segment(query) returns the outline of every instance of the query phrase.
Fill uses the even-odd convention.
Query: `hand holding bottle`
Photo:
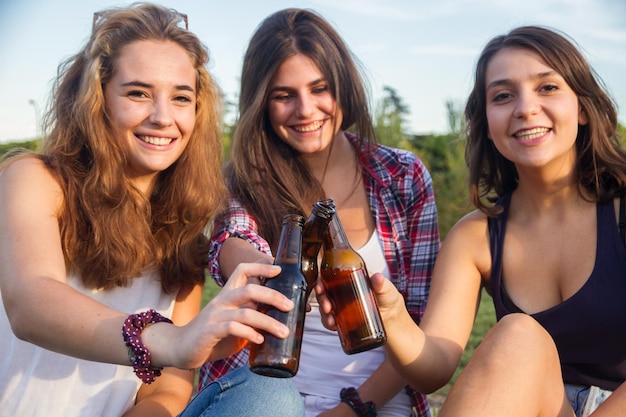
[[[272,306],[281,311],[291,311],[294,305],[292,301],[275,290],[249,282],[254,277],[265,277],[269,279],[279,274],[281,270],[280,266],[262,264],[242,263],[233,272],[225,285],[191,322],[184,326],[174,326],[164,323],[158,323],[145,329],[141,337],[155,358],[166,358],[164,365],[187,369],[197,368],[207,360],[217,360],[228,356],[238,351],[249,342],[256,344],[261,343],[264,339],[262,332],[280,338],[288,337],[289,329],[278,321],[262,313],[257,311],[257,304],[261,303]]]

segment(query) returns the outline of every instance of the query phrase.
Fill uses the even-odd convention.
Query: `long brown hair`
[[[190,283],[203,282],[208,244],[203,231],[224,202],[225,188],[220,170],[221,145],[220,141],[221,99],[219,90],[205,67],[208,61],[208,51],[194,34],[178,26],[181,15],[173,10],[143,2],[124,8],[108,10],[94,25],[93,32],[85,47],[59,67],[59,75],[53,91],[53,102],[46,118],[46,130],[50,132],[43,144],[42,157],[61,185],[64,193],[64,205],[59,216],[62,241],[68,271],[78,273],[89,287],[104,288],[127,284],[147,268],[159,268],[164,290],[170,291]],[[123,47],[138,40],[172,41],[185,48],[197,73],[197,105],[195,126],[187,147],[179,159],[159,175],[152,195],[145,197],[132,185],[125,173],[126,162],[123,150],[113,134],[107,118],[103,91],[111,76]]]
[[[514,47],[527,49],[537,54],[552,68],[561,75],[577,96],[582,110],[587,115],[588,125],[579,125],[576,141],[577,158],[576,167],[576,177],[582,196],[591,195],[596,201],[605,202],[626,192],[626,150],[621,146],[617,133],[617,114],[616,107],[601,81],[572,41],[554,30],[537,26],[525,26],[514,29],[505,35],[498,36],[489,41],[482,51],[476,66],[474,85],[466,104],[467,133],[466,162],[469,168],[469,180],[471,199],[475,206],[489,214],[495,214],[498,210],[488,203],[516,189],[518,177],[514,164],[502,156],[487,137],[488,131],[486,112],[486,94],[485,77],[488,64],[494,55],[504,48]]]
[[[257,220],[259,231],[275,251],[283,216],[291,212],[307,216],[313,202],[324,197],[322,186],[312,175],[296,151],[277,137],[270,124],[267,110],[270,82],[281,64],[288,58],[299,53],[305,55],[315,63],[324,76],[343,116],[341,131],[352,127],[362,143],[375,143],[374,131],[369,111],[365,83],[360,71],[358,61],[331,25],[319,15],[311,10],[290,8],[276,12],[265,19],[258,27],[251,39],[244,58],[239,101],[239,117],[234,131],[231,158],[226,170],[226,176],[233,194]]]

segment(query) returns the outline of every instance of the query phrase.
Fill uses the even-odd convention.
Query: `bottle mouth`
[[[323,200],[318,201],[313,205],[317,212],[321,214],[326,217],[332,217],[336,212],[336,207],[332,198],[328,198]]]
[[[300,215],[296,214],[288,214],[283,217],[283,224],[296,224],[300,226],[304,225],[304,217]]]

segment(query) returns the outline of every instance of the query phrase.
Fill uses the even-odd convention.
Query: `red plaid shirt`
[[[390,279],[402,294],[408,311],[416,322],[420,322],[428,297],[433,266],[439,250],[440,242],[434,193],[430,174],[420,160],[410,152],[379,145],[369,155],[364,148],[360,150],[360,161],[363,168],[363,178],[372,213],[376,221],[376,228],[382,243],[384,253],[390,272]],[[257,234],[258,228],[257,223],[237,201],[231,198],[229,202],[229,216],[213,230],[209,259],[210,273],[218,284],[223,286],[225,282],[221,274],[218,260],[222,244],[228,237],[237,237],[247,241],[260,251],[271,255],[269,244]],[[204,364],[200,370],[199,390],[236,367],[247,366],[249,353],[246,349],[226,359]],[[407,392],[413,401],[415,416],[420,417],[431,416],[426,397],[407,386]],[[356,145],[356,138],[346,131],[346,135]]]

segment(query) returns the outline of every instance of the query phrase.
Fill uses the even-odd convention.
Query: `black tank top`
[[[584,385],[595,385],[601,388],[613,391],[626,379],[626,250],[623,237],[624,216],[620,213],[620,225],[622,230],[618,232],[613,203],[597,204],[597,244],[595,265],[590,277],[579,291],[567,300],[547,310],[532,315],[553,337],[560,356],[563,378],[566,383]],[[492,270],[490,287],[498,320],[505,315],[514,312],[522,312],[509,298],[502,284],[502,252],[510,200],[510,194],[498,201],[504,210],[498,217],[489,219],[490,246],[492,257]],[[624,206],[622,200],[620,206]]]

